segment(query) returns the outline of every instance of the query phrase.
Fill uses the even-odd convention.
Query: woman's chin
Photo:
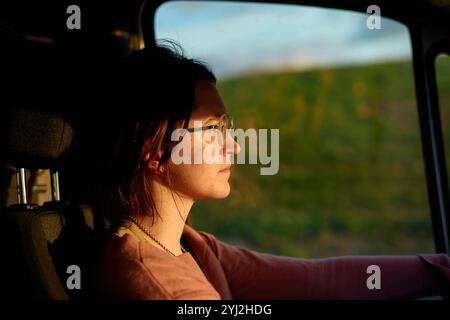
[[[224,199],[228,197],[230,193],[230,188],[227,188],[229,189],[225,192],[219,197],[217,198],[220,199]]]
[[[215,189],[214,191],[210,193],[203,197],[202,198],[206,200],[217,200],[224,199],[228,197],[231,191],[230,185],[227,182],[227,184],[220,188]]]

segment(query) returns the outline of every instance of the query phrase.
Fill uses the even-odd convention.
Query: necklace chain
[[[166,247],[154,236],[153,236],[147,228],[139,223],[135,217],[131,216],[129,216],[129,219],[138,226],[138,228],[142,231],[154,241],[162,248],[167,252],[173,256],[177,256],[173,253]],[[188,251],[184,248],[182,244],[180,244],[182,252],[184,253]]]

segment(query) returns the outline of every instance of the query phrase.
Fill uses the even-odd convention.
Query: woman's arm
[[[234,298],[239,299],[407,299],[439,294],[444,295],[448,294],[450,290],[450,258],[444,254],[413,256],[354,256],[320,259],[300,259],[259,253],[243,248],[224,243],[216,239],[210,234],[202,233],[209,243],[222,265]],[[373,265],[379,267],[379,282],[380,288],[369,289],[367,283],[369,278],[369,288],[376,284],[374,272],[367,269]]]

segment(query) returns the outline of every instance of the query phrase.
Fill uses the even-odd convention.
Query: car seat
[[[17,168],[18,204],[7,207],[2,217],[1,243],[3,256],[2,263],[3,289],[10,298],[71,299],[95,297],[92,278],[97,240],[92,212],[88,206],[73,205],[61,200],[58,170],[71,144],[73,136],[73,128],[62,116],[48,113],[29,110],[21,108],[8,111],[2,121],[3,137],[3,163]],[[40,206],[29,203],[25,169],[51,169],[52,200]]]

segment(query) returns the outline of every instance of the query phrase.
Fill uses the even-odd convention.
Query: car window
[[[436,57],[435,64],[436,75],[438,91],[440,110],[442,127],[447,169],[448,171],[450,167],[450,56],[447,54],[441,54]]]
[[[212,232],[222,239],[266,252],[303,257],[317,257],[352,254],[408,254],[420,252],[434,252],[434,248],[413,76],[410,38],[407,27],[396,21],[381,17],[381,29],[369,22],[371,16],[366,13],[292,5],[254,4],[179,1],[165,3],[158,8],[155,19],[155,35],[157,39],[171,39],[182,45],[187,56],[208,62],[218,78],[218,87],[228,111],[234,116],[236,128],[269,129],[279,129],[279,164],[275,174],[261,175],[262,164],[236,164],[231,179],[233,189],[226,200],[200,201],[193,207],[191,222],[195,227]]]

